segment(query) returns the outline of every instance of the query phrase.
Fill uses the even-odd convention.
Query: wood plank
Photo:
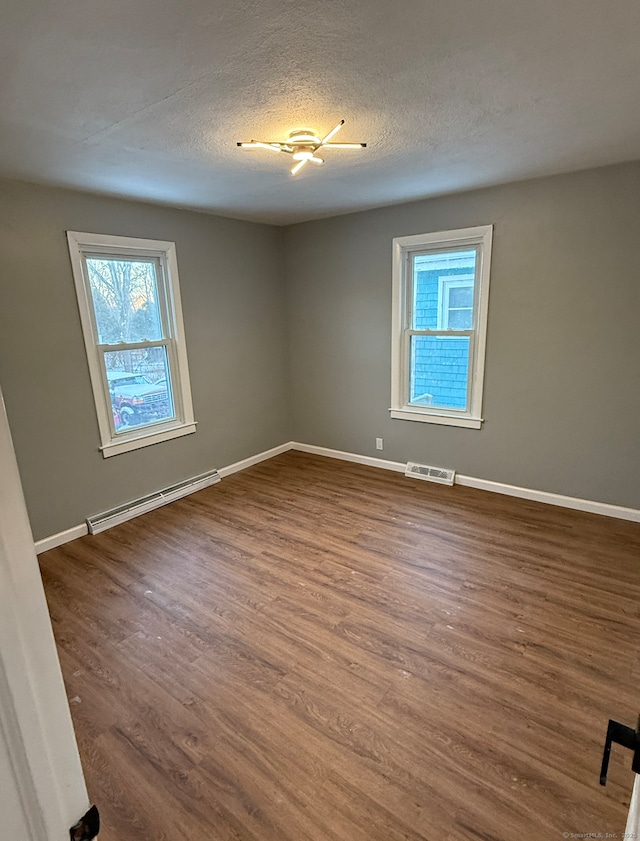
[[[639,525],[459,487],[433,486],[372,468],[291,452],[224,479],[222,483],[100,534],[80,539],[39,556],[90,793],[103,815],[102,841],[208,838],[223,841],[468,841],[538,841],[568,833],[623,833],[633,779],[627,752],[614,749],[607,787],[598,786],[598,770],[608,717],[634,724],[640,705],[640,529]]]

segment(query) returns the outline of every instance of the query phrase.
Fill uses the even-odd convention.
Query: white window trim
[[[468,428],[480,429],[482,424],[482,405],[486,344],[491,253],[493,226],[487,225],[463,229],[393,238],[392,360],[392,372],[390,417],[396,419],[424,422]],[[406,277],[410,254],[421,249],[452,248],[450,247],[480,246],[476,268],[476,296],[477,318],[474,331],[454,331],[461,336],[475,331],[475,339],[471,348],[469,408],[466,412],[429,406],[418,406],[409,403],[409,322],[410,302],[406,299],[410,285]]]
[[[100,433],[102,454],[105,458],[196,432],[196,424],[193,412],[179,283],[175,242],[67,231],[67,237],[89,369]],[[165,270],[165,290],[167,301],[167,316],[175,363],[174,379],[172,383],[177,418],[143,427],[135,427],[123,432],[114,432],[110,398],[97,347],[98,340],[88,279],[85,275],[83,255],[97,252],[107,255],[147,257],[160,260]]]

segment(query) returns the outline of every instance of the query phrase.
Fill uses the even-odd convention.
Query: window
[[[179,289],[175,244],[167,242],[72,232],[67,235],[101,438],[103,455],[107,457],[194,432],[196,427],[193,415]]]
[[[446,232],[396,238],[393,242],[393,287],[392,418],[477,428],[482,425],[481,415],[492,233],[492,225]]]
[[[458,277],[445,276],[439,278],[438,313],[438,329],[471,329],[473,322],[473,305],[474,275],[462,275]]]

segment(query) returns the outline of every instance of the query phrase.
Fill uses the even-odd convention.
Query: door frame
[[[89,802],[35,550],[5,408],[0,388],[0,745],[4,742],[20,798],[24,819],[30,834],[28,841],[67,841],[70,827],[86,812]]]

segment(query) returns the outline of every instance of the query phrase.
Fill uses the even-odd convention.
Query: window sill
[[[149,430],[137,436],[119,441],[114,441],[100,448],[104,458],[106,458],[158,443],[196,432],[197,422],[191,422],[154,432]]]
[[[413,409],[390,409],[390,418],[396,419],[429,423],[475,429],[480,429],[483,422],[482,418],[463,416],[451,414],[421,411]]]

